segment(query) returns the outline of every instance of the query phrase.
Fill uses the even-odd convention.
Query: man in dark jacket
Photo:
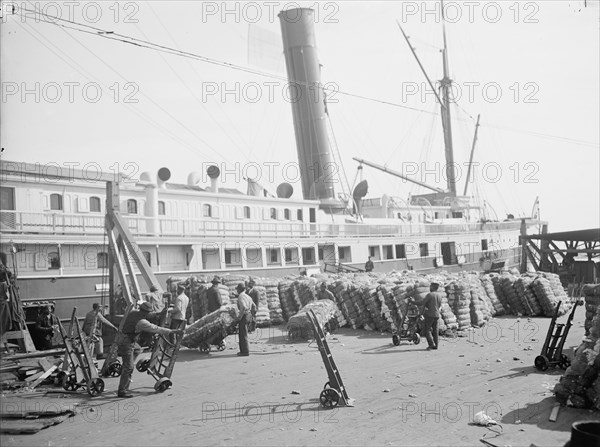
[[[122,356],[122,370],[118,390],[118,397],[125,398],[130,398],[134,396],[128,390],[131,382],[131,378],[134,368],[135,357],[139,354],[140,348],[137,342],[138,336],[143,332],[160,334],[165,335],[182,331],[173,330],[160,327],[147,321],[151,316],[152,305],[148,302],[144,302],[140,306],[139,310],[131,311],[127,316],[123,325],[122,332],[118,334],[117,340],[118,346],[118,355]]]
[[[206,294],[207,300],[207,310],[209,314],[217,310],[221,307],[222,303],[221,297],[218,285],[220,284],[220,280],[216,275],[212,281],[212,286],[208,289]]]
[[[373,271],[374,267],[374,264],[372,260],[371,259],[371,255],[370,257],[369,255],[368,260],[365,264],[365,270],[366,272],[370,272]]]
[[[52,305],[46,305],[41,310],[41,312],[36,321],[34,333],[34,342],[36,347],[40,350],[47,350],[52,349],[52,340],[54,333],[55,324],[58,324],[55,320],[56,317],[52,314]]]
[[[438,323],[440,316],[440,311],[443,295],[437,291],[439,287],[439,284],[432,282],[430,286],[430,293],[427,294],[423,300],[414,300],[417,305],[423,305],[424,309],[423,311],[424,323],[423,329],[429,346],[428,350],[438,350]]]

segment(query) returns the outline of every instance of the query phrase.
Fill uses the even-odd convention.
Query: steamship
[[[336,162],[327,133],[325,93],[318,89],[319,100],[313,100],[315,92],[298,96],[305,99],[291,103],[301,177],[302,199],[293,198],[293,185],[284,183],[277,186],[275,195],[265,194],[265,189],[251,180],[240,189],[227,188],[221,183],[219,166],[210,166],[205,172],[190,172],[186,184],[170,182],[171,172],[165,167],[156,173],[144,172],[138,178],[120,182],[120,210],[145,258],[163,287],[170,276],[233,274],[279,277],[300,272],[361,270],[370,256],[376,271],[413,270],[422,272],[468,270],[520,267],[522,263],[520,236],[541,223],[535,218],[509,218],[503,221],[491,220],[471,196],[458,196],[454,177],[450,127],[448,82],[442,82],[441,110],[445,137],[448,189],[431,188],[433,192],[406,200],[390,196],[369,198],[367,181],[360,182],[346,198],[335,191],[336,182],[328,182],[314,165],[325,167]],[[21,298],[24,302],[54,300],[58,316],[67,316],[74,306],[87,309],[105,294],[109,259],[105,233],[106,183],[83,181],[56,174],[56,169],[44,165],[3,160],[1,168],[1,232],[0,255],[2,262],[17,273]],[[288,78],[307,93],[307,89],[321,84],[311,9],[281,11],[280,18]],[[358,159],[362,163],[379,168],[376,164]],[[295,20],[285,20],[289,13]]]

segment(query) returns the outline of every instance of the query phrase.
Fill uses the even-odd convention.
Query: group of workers
[[[117,395],[121,398],[134,397],[129,391],[136,356],[142,351],[138,344],[139,336],[144,333],[168,335],[177,333],[181,334],[187,322],[186,313],[189,303],[189,298],[185,293],[185,285],[178,284],[176,297],[171,302],[169,294],[164,294],[170,303],[166,303],[159,293],[157,287],[152,286],[146,300],[140,304],[138,310],[132,310],[126,317],[121,331],[102,315],[103,307],[97,303],[93,304],[92,310],[85,315],[83,330],[87,336],[91,337],[95,345],[95,351],[98,359],[105,358],[101,327],[106,326],[117,332],[118,355],[122,357],[122,370]],[[250,356],[248,334],[255,320],[260,296],[254,280],[250,279],[247,283],[239,283],[236,287],[237,295],[237,304],[240,314],[238,331],[239,345],[238,356]],[[423,307],[423,319],[421,333],[425,334],[430,350],[438,350],[438,324],[443,295],[438,292],[439,284],[431,282],[430,291],[422,300],[411,298],[414,303]],[[41,349],[51,349],[51,341],[56,325],[50,306],[43,308],[35,327]],[[216,275],[212,280],[212,285],[207,291],[207,312],[211,313],[219,309],[222,304],[221,294],[219,290],[220,278]],[[322,281],[316,295],[317,300],[327,299],[335,301],[334,295],[327,287],[326,283]],[[161,327],[168,310],[171,322],[169,328]]]

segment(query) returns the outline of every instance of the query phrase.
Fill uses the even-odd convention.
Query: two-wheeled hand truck
[[[422,312],[414,302],[408,302],[406,311],[403,315],[397,331],[394,332],[392,336],[392,341],[395,346],[400,345],[401,340],[407,340],[412,342],[416,345],[420,343],[421,339],[420,335],[418,332],[418,327]]]
[[[180,332],[167,335],[156,334],[154,340],[152,353],[150,359],[140,359],[136,364],[137,371],[142,372],[146,372],[154,377],[156,381],[154,388],[156,392],[163,392],[172,386],[171,377],[183,336],[183,331],[186,322],[182,321],[176,329]]]
[[[563,369],[567,369],[571,364],[570,360],[563,352],[563,348],[569,331],[572,325],[572,322],[576,308],[583,302],[576,301],[568,318],[566,324],[556,324],[556,322],[562,301],[559,301],[553,317],[540,355],[535,358],[534,364],[537,369],[543,371],[547,371],[548,367],[557,365]]]
[[[88,338],[83,333],[76,315],[76,309],[74,307],[70,323],[69,333],[67,334],[59,320],[58,325],[65,347],[65,359],[61,373],[59,376],[61,383],[64,389],[73,391],[85,387],[89,395],[93,397],[97,396],[104,391],[104,381],[99,377],[97,367],[91,354],[94,341],[93,337]]]
[[[336,365],[328,345],[325,334],[319,323],[314,311],[311,309],[306,314],[312,325],[314,335],[328,375],[328,381],[324,386],[324,388],[320,394],[319,400],[322,406],[326,408],[333,408],[340,404],[351,407],[354,406],[354,399],[349,398],[338,369]]]

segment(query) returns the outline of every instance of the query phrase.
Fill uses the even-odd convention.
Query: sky
[[[245,191],[242,176],[253,177],[272,191],[284,180],[294,185],[294,197],[301,197],[289,88],[285,77],[278,11],[299,5],[314,8],[315,31],[323,82],[329,86],[328,105],[331,126],[349,187],[362,178],[369,181],[369,198],[385,194],[402,198],[428,191],[365,166],[361,173],[352,157],[364,158],[442,188],[444,153],[439,107],[399,28],[401,24],[432,82],[441,80],[442,21],[439,3],[418,1],[280,2],[17,2],[16,15],[4,7],[0,32],[2,92],[0,134],[3,159],[81,168],[111,173],[118,169],[133,177],[167,166],[172,174],[171,181],[186,183],[189,172],[202,170],[212,163],[220,165],[226,185]],[[482,197],[498,217],[530,215],[535,199],[539,196],[541,216],[553,231],[600,227],[600,189],[599,170],[600,26],[598,2],[569,1],[523,2],[444,2],[450,76],[454,82],[455,102],[452,113],[455,160],[460,166],[457,191],[463,191],[477,114],[481,115],[474,155],[473,179],[467,193]],[[183,51],[194,57],[169,54],[107,38],[120,34]]]

